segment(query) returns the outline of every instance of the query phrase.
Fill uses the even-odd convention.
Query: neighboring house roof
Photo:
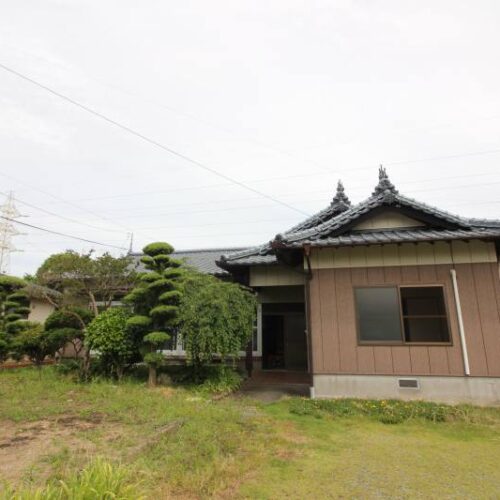
[[[28,283],[23,289],[27,294],[30,299],[36,299],[43,300],[49,298],[53,300],[57,300],[62,298],[62,293],[47,287],[32,283]]]
[[[353,207],[345,195],[343,185],[339,182],[336,195],[330,206],[287,231],[278,235],[269,243],[239,252],[223,255],[219,263],[220,267],[228,268],[251,265],[271,265],[278,263],[275,255],[276,248],[285,249],[301,248],[305,245],[316,246],[347,246],[428,241],[445,241],[474,238],[485,239],[500,239],[500,220],[473,219],[461,217],[399,194],[389,179],[385,170],[382,166],[379,171],[379,182],[371,196]],[[418,219],[425,220],[427,227],[409,228],[396,228],[389,230],[355,230],[354,226],[370,213],[385,209],[395,209]]]
[[[200,249],[176,251],[171,254],[172,257],[184,261],[185,264],[194,268],[200,272],[207,274],[218,275],[227,275],[227,272],[216,265],[216,260],[220,258],[220,254],[242,250],[241,248],[217,248],[215,249]],[[145,269],[142,263],[140,263],[140,258],[143,254],[135,253],[130,255],[134,260],[137,266],[137,271],[144,271]]]

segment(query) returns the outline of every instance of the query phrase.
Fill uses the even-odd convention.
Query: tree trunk
[[[97,317],[99,313],[96,300],[94,294],[90,291],[88,291],[89,299],[90,297],[91,307],[93,312],[95,316],[96,317]]]
[[[121,365],[117,365],[116,368],[116,372],[118,381],[120,382],[122,380],[124,371],[122,366]]]
[[[89,348],[85,348],[85,350],[83,362],[83,377],[85,381],[88,381],[90,377],[90,361],[91,363],[90,354],[90,350]]]
[[[38,373],[38,377],[40,381],[42,377],[42,370],[43,358],[42,360],[38,359],[37,358],[34,362]]]
[[[152,387],[156,386],[157,382],[157,368],[152,366],[149,366],[149,373],[148,384],[151,388]]]

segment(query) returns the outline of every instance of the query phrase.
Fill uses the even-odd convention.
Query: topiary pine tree
[[[159,242],[150,244],[143,248],[144,256],[140,259],[147,271],[139,274],[135,288],[125,297],[124,301],[132,305],[135,315],[128,319],[127,326],[134,334],[140,335],[142,340],[143,361],[149,366],[149,385],[156,385],[157,368],[164,362],[164,356],[158,351],[165,342],[169,340],[178,323],[179,311],[179,305],[182,295],[179,289],[179,280],[183,273],[180,267],[183,263],[172,258],[173,247],[167,243]]]
[[[4,338],[8,338],[22,330],[27,326],[27,319],[30,312],[30,301],[27,293],[21,289],[26,286],[26,282],[20,278],[4,275],[0,275],[0,331],[4,333]]]

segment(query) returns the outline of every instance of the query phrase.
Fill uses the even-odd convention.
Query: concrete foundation
[[[311,393],[317,398],[356,398],[379,399],[423,400],[447,403],[468,403],[476,405],[500,405],[500,377],[473,377],[403,376],[355,375],[314,375]],[[418,387],[400,387],[400,380],[406,381],[402,385],[415,385]]]

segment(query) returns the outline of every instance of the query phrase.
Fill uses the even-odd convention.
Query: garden
[[[49,257],[34,276],[22,278],[0,276],[0,359],[26,360],[31,366],[0,370],[0,499],[96,500],[100,499],[197,498],[495,498],[500,490],[500,409],[401,401],[319,400],[289,397],[267,404],[253,399],[239,390],[243,377],[236,364],[240,353],[252,337],[256,301],[252,293],[236,284],[200,274],[172,258],[172,247],[164,242],[145,246],[140,268],[134,268],[128,259],[67,252]],[[53,303],[53,312],[42,322],[29,321],[28,283],[52,292],[45,297]],[[181,337],[186,354],[185,363],[170,363],[163,354]],[[65,359],[59,354],[70,345],[73,354]]]
[[[217,384],[201,386],[177,381],[148,388],[147,373],[126,375],[120,382],[97,377],[88,382],[77,381],[54,366],[44,366],[41,370],[26,368],[0,371],[0,499],[5,500],[31,499],[246,498],[495,498],[500,490],[500,409],[413,402],[340,400],[328,402],[289,397],[270,404],[263,404],[238,393],[218,392]]]

